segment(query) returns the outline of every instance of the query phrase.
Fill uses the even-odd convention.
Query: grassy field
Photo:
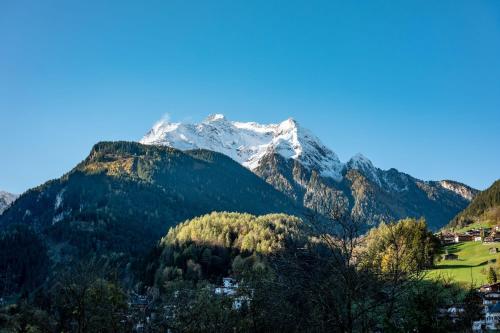
[[[494,247],[500,248],[500,243],[495,243],[484,245],[480,242],[466,242],[462,243],[450,245],[445,248],[450,253],[458,254],[458,260],[443,261],[437,262],[436,267],[428,272],[428,278],[435,278],[440,277],[451,278],[458,282],[478,285],[486,283],[486,273],[490,266],[496,268],[496,263],[491,263],[490,260],[498,259],[500,262],[500,253],[496,254],[489,254],[489,248]]]
[[[469,230],[473,229],[486,228],[490,228],[492,227],[489,221],[482,221],[480,222],[475,222],[466,226],[462,228],[460,228],[452,229],[451,231],[459,233],[462,233]]]

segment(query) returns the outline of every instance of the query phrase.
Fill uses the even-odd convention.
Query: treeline
[[[381,225],[363,236],[353,221],[338,219],[328,234],[324,232],[324,224],[317,224],[313,218],[305,221],[283,214],[274,214],[257,217],[249,214],[229,213],[213,213],[184,222],[171,230],[137,268],[141,281],[132,288],[126,286],[119,273],[107,259],[93,259],[70,267],[43,288],[36,290],[0,311],[0,325],[8,332],[167,332],[305,332],[465,332],[482,309],[476,305],[474,292],[445,281],[428,281],[424,279],[426,269],[432,266],[438,243],[433,234],[427,230],[425,221],[409,219]],[[453,322],[442,310],[455,304],[462,304],[468,311]],[[230,285],[223,287],[222,278],[232,278]]]

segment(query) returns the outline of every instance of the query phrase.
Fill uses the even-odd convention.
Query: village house
[[[483,293],[494,292],[500,292],[500,282],[496,282],[498,283],[488,284],[484,285],[480,287],[479,291]]]
[[[464,306],[452,306],[447,309],[447,316],[451,319],[452,323],[455,323],[464,315],[465,311],[463,307]]]
[[[214,293],[217,295],[230,296],[233,300],[232,308],[235,310],[241,309],[244,305],[248,305],[251,301],[249,296],[243,295],[237,295],[239,285],[235,279],[226,276],[223,280],[223,286],[215,288]]]
[[[498,253],[498,248],[494,247],[490,248],[489,247],[489,252],[490,254],[494,254]]]
[[[223,285],[220,287],[216,287],[215,290],[215,294],[218,295],[224,295],[231,296],[235,295],[238,287],[238,282],[234,279],[229,277],[225,277],[224,279],[223,277]]]
[[[460,235],[455,235],[455,243],[464,242],[466,242],[473,241],[473,237],[472,235],[462,234],[458,234]]]
[[[490,330],[496,330],[500,327],[499,322],[500,324],[500,303],[495,303],[497,304],[487,306],[485,309],[485,320],[486,328]]]
[[[479,321],[474,321],[472,325],[472,331],[475,332],[482,332],[486,330],[486,324],[485,320],[477,320]]]
[[[489,292],[484,294],[483,297],[483,305],[487,306],[489,305],[498,304],[496,303],[500,302],[500,292],[498,292],[492,291],[494,292]]]
[[[488,236],[484,238],[483,243],[485,244],[492,243],[494,242],[494,238],[490,236]]]
[[[468,234],[474,236],[480,236],[481,234],[481,230],[479,229],[471,229],[473,230],[469,230],[466,234]]]
[[[487,330],[498,330],[500,327],[500,282],[497,283],[489,284],[484,285],[479,288],[479,294],[482,299],[482,304],[484,308],[483,313],[482,311],[484,317],[480,320],[474,321],[472,325],[472,332],[483,332]]]
[[[454,243],[455,241],[455,235],[450,233],[446,233],[444,234],[440,234],[440,239],[441,243],[445,245]]]

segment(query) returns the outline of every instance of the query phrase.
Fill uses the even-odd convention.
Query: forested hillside
[[[439,321],[429,319],[438,315],[440,308],[457,301],[464,302],[464,294],[452,285],[442,286],[440,282],[422,281],[422,272],[431,266],[437,250],[437,240],[427,228],[425,221],[409,219],[398,222],[383,224],[375,228],[365,237],[360,237],[350,226],[333,237],[308,230],[300,219],[282,214],[258,216],[234,213],[211,213],[185,222],[170,230],[146,264],[144,279],[145,289],[158,291],[156,310],[162,314],[150,327],[161,328],[171,327],[174,331],[185,332],[201,331],[286,332],[315,331],[320,332],[368,332],[375,327],[382,331],[410,331],[415,328],[422,332],[458,330],[469,325],[469,319],[459,320],[453,325],[445,316]]]
[[[460,228],[475,222],[484,222],[492,224],[500,223],[500,180],[497,180],[487,189],[479,193],[470,204],[470,205],[461,212],[449,223],[448,228]]]
[[[301,213],[286,197],[249,171],[224,155],[204,150],[185,152],[166,147],[145,146],[137,143],[121,142],[103,142],[95,145],[87,158],[63,177],[48,182],[23,194],[0,218],[0,228],[5,229],[12,225],[21,224],[32,231],[34,235],[47,249],[47,255],[54,266],[63,266],[75,259],[91,256],[105,255],[125,266],[148,252],[169,228],[186,219],[215,211],[236,211],[260,214],[278,212]],[[14,245],[10,250],[14,255],[22,242]]]

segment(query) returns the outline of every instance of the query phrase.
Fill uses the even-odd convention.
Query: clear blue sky
[[[166,112],[175,120],[200,120],[210,113],[224,113],[229,119],[276,123],[291,116],[314,132],[344,160],[360,151],[382,169],[393,167],[422,179],[454,179],[483,189],[500,176],[500,1],[278,1],[42,1],[4,0],[0,3],[0,188],[17,193],[62,175],[87,155],[93,144],[101,140],[137,140]]]

